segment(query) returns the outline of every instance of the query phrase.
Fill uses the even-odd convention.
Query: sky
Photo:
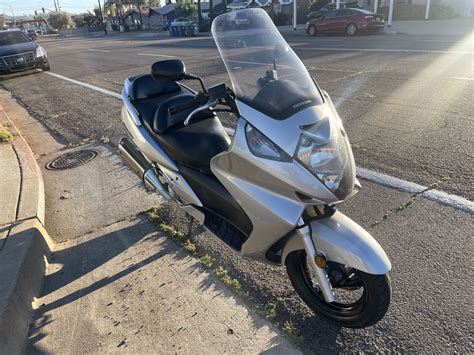
[[[28,15],[33,15],[35,10],[41,12],[42,6],[43,8],[55,11],[54,0],[0,0],[0,13],[4,13],[8,16],[12,15],[10,7],[11,6],[15,15],[15,16]],[[94,7],[98,5],[98,0],[58,0],[62,10],[72,13],[81,13],[90,10],[92,11]],[[100,0],[102,6],[104,0]]]

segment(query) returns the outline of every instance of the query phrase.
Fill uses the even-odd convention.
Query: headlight
[[[286,162],[291,161],[291,157],[282,150],[255,128],[247,123],[245,129],[246,136],[248,147],[252,154],[258,157],[273,160],[282,161]]]
[[[45,49],[40,46],[39,45],[36,49],[35,55],[37,59],[38,58],[44,57],[46,56],[46,52]]]
[[[335,122],[331,122],[331,119],[325,118],[312,127],[307,132],[301,134],[295,154],[295,158],[301,163],[327,187],[334,195],[340,199],[344,199],[352,191],[354,184],[354,171],[352,154],[348,143],[344,137],[342,128]]]

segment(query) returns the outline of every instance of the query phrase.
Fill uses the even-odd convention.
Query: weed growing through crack
[[[206,254],[199,259],[204,268],[209,269],[211,269],[212,268],[214,263],[214,259],[208,254]]]
[[[285,322],[282,327],[282,331],[288,336],[294,336],[296,333],[296,328],[293,324],[292,321],[285,321]]]
[[[264,305],[263,311],[266,318],[268,318],[272,319],[276,317],[277,313],[277,305],[274,303],[266,303],[268,304]]]
[[[109,137],[107,135],[103,135],[100,139],[103,144],[108,144],[110,141]]]
[[[2,126],[0,126],[0,143],[3,143],[10,142],[13,140],[13,136],[11,132]]]
[[[214,270],[215,275],[227,286],[231,288],[236,293],[240,294],[241,289],[241,285],[240,282],[236,279],[234,279],[228,274],[228,270],[223,267],[224,266],[220,266],[215,269]]]

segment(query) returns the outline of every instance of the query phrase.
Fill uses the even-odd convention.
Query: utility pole
[[[59,0],[56,0],[58,9],[58,12],[62,11],[61,10],[59,2]]]
[[[104,16],[101,5],[100,0],[98,0],[98,4],[101,17],[102,24],[103,23],[105,22]]]
[[[199,29],[201,29],[202,23],[202,19],[203,21],[202,15],[201,0],[198,0],[197,4],[198,10],[197,8],[198,14],[198,25]]]
[[[58,8],[56,2],[56,0],[54,0],[55,11],[58,12]]]
[[[378,7],[378,0],[375,0],[374,3],[374,13],[377,13]]]
[[[391,27],[392,23],[393,16],[394,4],[394,0],[390,0],[389,5],[389,9],[388,18],[387,27]]]
[[[426,3],[425,19],[426,20],[430,19],[429,18],[430,11],[430,7],[431,1],[429,0],[427,0]]]
[[[293,0],[293,29],[296,30],[297,28],[297,0]]]
[[[338,0],[337,0],[336,5],[336,9],[340,9],[340,2],[342,1]]]
[[[209,0],[209,18],[212,22],[214,18],[214,4],[213,0]]]

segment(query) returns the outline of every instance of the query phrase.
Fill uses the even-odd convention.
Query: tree
[[[73,27],[73,23],[70,16],[67,12],[54,12],[49,15],[48,22],[50,27],[57,30],[65,30],[69,29]]]
[[[5,25],[5,16],[4,14],[0,14],[0,27],[2,30]]]
[[[197,14],[197,8],[193,1],[194,0],[178,0],[178,3],[175,10],[176,14],[177,17],[190,18],[195,18]]]
[[[315,0],[309,7],[309,11],[318,11],[325,5],[331,2],[331,0]]]
[[[78,27],[92,27],[96,28],[102,26],[102,19],[99,12],[100,11],[98,8],[94,10],[95,14],[89,13],[91,12],[80,14],[76,16],[75,16],[73,20],[77,28]]]

